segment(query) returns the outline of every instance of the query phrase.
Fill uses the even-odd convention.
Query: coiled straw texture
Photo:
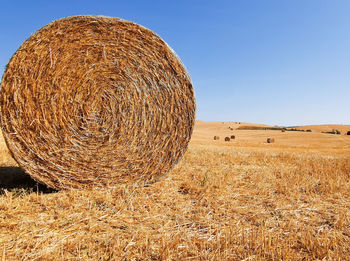
[[[185,152],[191,137],[195,116],[195,99],[191,80],[179,58],[161,38],[151,31],[137,24],[120,19],[96,16],[77,16],[57,20],[42,28],[25,41],[12,57],[4,73],[0,89],[1,122],[3,133],[9,149],[20,166],[37,181],[57,189],[113,186],[117,184],[135,182],[151,182],[169,171]]]

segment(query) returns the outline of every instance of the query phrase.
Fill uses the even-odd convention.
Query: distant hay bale
[[[231,137],[231,139],[235,139],[235,135],[231,135],[230,139]]]
[[[280,130],[283,132],[284,132],[287,130],[285,129]]]
[[[275,139],[273,138],[267,138],[267,143],[274,143],[275,141]]]
[[[225,137],[225,141],[230,141],[230,137]]]
[[[221,138],[218,136],[214,136],[214,140],[219,140]]]
[[[12,57],[3,76],[0,93],[1,122],[3,133],[9,149],[20,166],[37,181],[58,189],[75,187],[79,188],[113,186],[120,183],[141,182],[151,182],[169,171],[183,155],[187,148],[192,134],[195,117],[195,100],[191,79],[182,63],[173,50],[158,36],[150,30],[131,22],[116,18],[96,16],[77,16],[57,20],[42,28],[25,41]]]

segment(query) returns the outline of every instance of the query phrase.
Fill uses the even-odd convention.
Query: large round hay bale
[[[0,89],[1,122],[3,133],[8,146],[18,164],[36,180],[53,188],[88,187],[100,187],[133,182],[150,182],[169,171],[185,152],[191,137],[195,118],[195,99],[191,80],[185,68],[175,53],[161,38],[151,31],[135,23],[116,18],[93,16],[77,16],[57,20],[42,28],[25,41],[12,57],[4,73]]]
[[[225,140],[226,141],[230,141],[230,137],[225,137],[224,141]]]
[[[231,137],[231,139],[235,139],[235,135],[231,135],[230,139]]]

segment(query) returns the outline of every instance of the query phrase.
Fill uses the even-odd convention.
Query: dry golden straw
[[[1,125],[8,147],[21,167],[36,180],[53,188],[88,187],[112,186],[120,183],[141,182],[151,182],[170,170],[186,150],[193,130],[195,115],[195,100],[191,79],[182,63],[174,52],[161,38],[151,31],[137,24],[120,19],[96,16],[77,16],[57,20],[42,28],[25,41],[12,57],[5,71],[1,85]]]

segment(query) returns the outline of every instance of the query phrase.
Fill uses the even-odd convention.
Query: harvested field
[[[148,260],[338,260],[349,260],[350,250],[350,137],[343,135],[325,135],[320,133],[261,131],[241,131],[239,140],[233,143],[212,140],[214,135],[228,136],[227,123],[215,123],[197,122],[189,148],[182,159],[168,175],[150,186],[121,185],[111,189],[61,191],[57,193],[47,191],[31,192],[35,187],[18,189],[8,188],[10,184],[2,184],[0,200],[0,244],[4,260],[56,260],[60,259],[105,260],[135,259]],[[14,165],[6,149],[2,146],[3,166]],[[266,144],[266,135],[273,135],[279,143]]]

